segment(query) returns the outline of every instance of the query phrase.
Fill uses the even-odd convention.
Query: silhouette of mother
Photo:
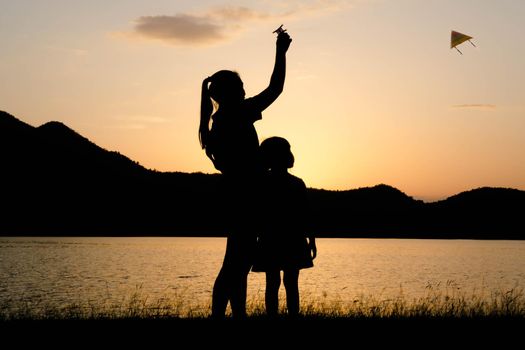
[[[284,30],[277,35],[275,62],[269,85],[266,89],[254,97],[246,98],[243,83],[238,73],[228,70],[222,70],[205,79],[202,83],[201,110],[199,132],[200,144],[217,169],[223,174],[223,187],[220,200],[228,230],[226,250],[222,266],[214,284],[212,300],[212,317],[223,318],[229,301],[234,317],[245,317],[246,311],[247,277],[250,270],[257,237],[257,200],[263,169],[259,153],[259,142],[254,123],[262,118],[262,111],[272,104],[283,91],[286,72],[286,53],[292,40]]]

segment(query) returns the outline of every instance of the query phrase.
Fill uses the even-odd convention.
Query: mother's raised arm
[[[256,108],[261,111],[265,109],[274,102],[281,93],[282,93],[284,86],[286,71],[286,53],[292,40],[287,32],[282,31],[278,35],[276,43],[276,54],[274,67],[268,87],[259,94],[252,98],[252,103],[254,103]]]

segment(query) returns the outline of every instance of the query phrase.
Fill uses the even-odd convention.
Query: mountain
[[[365,234],[369,237],[383,237],[393,235],[405,235],[413,231],[414,227],[408,223],[412,217],[424,209],[424,202],[413,199],[397,189],[387,185],[382,184],[376,186],[343,191],[333,191],[310,189],[310,200],[315,221],[316,230],[334,236],[344,237],[350,235],[361,235]]]
[[[61,178],[73,175],[79,176],[94,175],[102,173],[106,176],[131,176],[145,173],[147,170],[139,164],[116,152],[108,152],[77,133],[60,122],[49,122],[37,128],[28,125],[18,120],[14,117],[4,112],[0,112],[0,148],[5,155],[4,164],[13,167],[9,173],[18,176],[22,175],[32,177],[36,171],[40,177],[54,179],[57,175]]]
[[[219,195],[221,176],[217,174],[162,172],[150,170],[117,152],[105,150],[60,122],[53,121],[37,127],[26,124],[8,113],[0,111],[0,151],[2,195],[0,235],[137,235],[222,236],[226,234],[226,226],[222,219],[226,207]],[[309,217],[311,226],[319,237],[376,237],[525,239],[525,226],[521,219],[525,206],[525,191],[502,188],[481,188],[461,193],[439,202],[427,203],[414,199],[397,189],[384,184],[378,186],[341,191],[332,191],[310,188],[308,192],[311,210]]]
[[[497,188],[484,187],[460,193],[438,202],[428,204],[428,208],[436,219],[431,228],[436,232],[446,232],[450,234],[454,232],[476,232],[477,238],[495,238],[502,237],[510,239],[525,239],[525,226],[522,218],[525,211],[525,191],[509,188]],[[439,218],[446,218],[440,221]]]

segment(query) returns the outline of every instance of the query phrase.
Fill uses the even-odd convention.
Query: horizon
[[[263,119],[255,124],[260,140],[276,135],[289,139],[297,164],[290,172],[302,178],[311,189],[348,190],[387,184],[416,199],[431,202],[480,187],[525,189],[525,95],[521,86],[525,78],[525,46],[521,38],[524,31],[521,16],[525,11],[525,3],[519,0],[463,2],[453,1],[296,1],[237,2],[213,1],[175,3],[165,0],[123,5],[98,1],[74,4],[61,0],[43,4],[24,0],[4,3],[0,21],[9,29],[0,32],[2,55],[0,69],[4,84],[0,85],[0,109],[35,127],[57,120],[106,150],[116,151],[154,171],[217,174],[199,145],[197,134],[201,80],[219,69],[236,69],[241,75],[249,97],[263,90],[269,81],[274,58],[275,34],[270,33],[283,23],[293,39],[287,58],[287,76],[283,94],[263,114]],[[449,46],[451,29],[473,37],[476,48],[467,43],[460,45],[461,55]]]

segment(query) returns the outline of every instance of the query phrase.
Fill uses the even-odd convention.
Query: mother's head
[[[226,70],[222,70],[217,72],[210,77],[209,93],[211,98],[220,105],[222,104],[237,103],[241,101],[245,98],[245,93],[242,80],[237,72]]]
[[[230,70],[220,70],[211,76],[205,79],[202,84],[200,123],[199,130],[199,137],[202,148],[205,149],[208,143],[209,132],[210,128],[210,121],[214,108],[214,103],[220,107],[226,107],[237,104],[243,101],[245,97],[245,92],[242,81],[238,73]]]

